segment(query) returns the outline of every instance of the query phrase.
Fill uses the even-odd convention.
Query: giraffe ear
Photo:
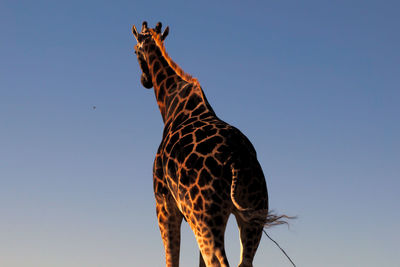
[[[132,32],[136,40],[138,41],[138,33],[136,28],[135,25],[133,25],[132,30]]]
[[[161,36],[161,41],[164,41],[167,36],[169,32],[169,27],[167,26]]]

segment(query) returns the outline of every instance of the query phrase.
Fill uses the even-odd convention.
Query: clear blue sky
[[[284,226],[268,230],[299,266],[315,267],[328,266],[400,266],[400,193],[400,104],[400,5],[398,1],[195,1],[199,3],[159,1],[0,1],[0,267],[95,267],[164,266],[164,253],[156,221],[152,187],[152,162],[160,140],[163,125],[152,91],[144,89],[140,83],[140,70],[133,51],[135,43],[130,27],[146,19],[153,27],[158,20],[171,27],[165,46],[171,57],[187,72],[198,78],[212,106],[221,118],[241,129],[255,145],[269,185],[271,207],[279,212],[299,216],[289,230]],[[267,238],[262,238],[254,266],[291,266],[282,254]],[[182,266],[197,266],[197,248],[188,226],[184,223],[181,257]],[[238,234],[232,217],[226,235],[228,257],[232,266],[236,266],[239,258]]]

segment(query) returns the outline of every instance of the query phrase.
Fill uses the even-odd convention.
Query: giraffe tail
[[[288,219],[294,219],[297,217],[293,217],[285,215],[277,215],[272,211],[268,209],[256,209],[244,207],[238,202],[237,197],[237,184],[239,176],[239,170],[234,167],[233,163],[231,167],[232,171],[232,179],[230,196],[233,203],[237,211],[237,213],[243,221],[257,224],[262,225],[267,228],[278,225],[284,224],[288,224]]]

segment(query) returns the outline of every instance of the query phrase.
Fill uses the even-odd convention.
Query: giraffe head
[[[138,59],[139,64],[142,70],[141,82],[144,87],[149,89],[153,87],[153,85],[149,69],[148,60],[146,51],[153,45],[157,42],[153,39],[156,38],[163,42],[168,34],[169,30],[169,27],[166,27],[163,33],[161,35],[161,31],[162,25],[159,21],[154,29],[149,29],[145,20],[139,33],[133,24],[132,31],[134,36],[137,41],[137,43],[134,48]]]

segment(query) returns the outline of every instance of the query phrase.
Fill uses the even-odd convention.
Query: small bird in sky
[[[91,107],[94,109],[92,110],[96,110],[96,106]]]

